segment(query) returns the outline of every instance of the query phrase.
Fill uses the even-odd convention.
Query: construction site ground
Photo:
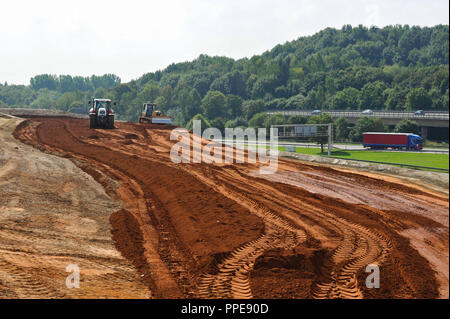
[[[2,116],[0,122],[0,297],[9,298],[379,298],[449,298],[449,222],[448,189],[378,173],[359,172],[352,168],[341,168],[280,158],[276,174],[261,175],[258,170],[262,164],[235,164],[175,163],[170,160],[172,126],[118,122],[114,130],[90,129],[86,119],[37,117],[27,120]],[[80,288],[68,289],[65,284],[68,264],[78,264],[81,276]],[[380,289],[366,287],[366,265],[375,264],[380,267]]]

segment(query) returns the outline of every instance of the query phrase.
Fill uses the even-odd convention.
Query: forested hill
[[[389,26],[382,28],[358,26],[354,27],[348,25],[340,29],[327,28],[312,36],[304,37],[279,45],[260,55],[237,60],[225,57],[213,57],[202,55],[192,62],[171,64],[166,69],[152,73],[147,73],[137,80],[120,84],[120,79],[113,75],[86,78],[66,76],[39,75],[31,79],[29,86],[5,85],[0,86],[0,107],[18,107],[51,108],[66,110],[82,107],[88,97],[102,97],[114,99],[118,104],[116,111],[122,119],[136,120],[142,103],[146,101],[155,101],[163,111],[175,117],[177,124],[185,125],[195,114],[202,114],[207,120],[227,126],[238,125],[247,126],[249,121],[255,114],[268,110],[299,109],[387,109],[392,110],[415,109],[449,109],[449,25],[439,25],[432,27]]]

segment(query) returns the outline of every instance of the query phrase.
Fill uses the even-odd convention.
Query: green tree
[[[438,88],[433,87],[433,88],[429,90],[428,94],[432,101],[432,108],[435,109],[441,110],[444,108],[443,103],[443,96]]]
[[[316,107],[321,108],[319,109],[325,108],[325,104],[324,106],[325,100],[325,92],[322,86],[319,85],[317,90],[316,97]]]
[[[352,87],[349,87],[349,88],[342,89],[344,90],[338,92],[332,97],[331,104],[332,109],[343,110],[348,109],[346,110],[351,110],[358,109],[360,97],[360,91]]]
[[[0,88],[0,100],[2,101],[10,107],[29,107],[30,105],[36,97],[36,92],[29,87],[22,85],[13,85],[9,84],[11,85],[6,85]]]
[[[307,102],[305,97],[301,94],[297,94],[289,98],[286,102],[285,110],[286,109],[306,109],[307,105]]]
[[[230,94],[226,96],[226,108],[230,117],[233,118],[238,117],[236,116],[241,116],[243,112],[242,107],[243,99],[239,96],[231,94]]]
[[[40,75],[37,75],[31,78],[30,81],[30,85],[32,89],[37,90],[44,88],[46,88],[50,90],[55,90],[58,88],[59,84],[56,75],[44,74]]]
[[[56,102],[56,107],[57,109],[67,111],[72,103],[76,101],[77,99],[77,97],[75,93],[71,92],[65,92]]]
[[[59,91],[63,93],[65,92],[72,91],[75,89],[73,82],[72,76],[68,75],[60,75],[59,78]]]
[[[362,140],[362,134],[365,132],[382,132],[386,131],[386,129],[381,120],[382,119],[377,118],[367,117],[362,117],[357,121],[355,125],[350,131],[349,138],[353,141],[357,142],[361,142]]]
[[[201,103],[202,103],[200,95],[195,88],[189,89],[187,88],[178,93],[177,99],[177,103],[182,110],[183,114],[186,119],[192,118],[195,115],[201,112]]]
[[[264,120],[263,125],[266,129],[267,130],[266,134],[269,134],[270,132],[269,130],[272,125],[282,125],[286,124],[287,120],[286,120],[285,116],[279,113],[275,113],[277,114],[268,115]]]
[[[409,119],[404,119],[397,123],[395,127],[394,132],[399,133],[410,133],[419,134],[420,132],[420,127],[416,121],[408,120]]]
[[[31,108],[38,109],[51,109],[55,108],[56,104],[56,102],[61,95],[60,93],[56,91],[52,91],[45,88],[44,89],[40,89],[37,93],[37,97],[36,98],[31,104]]]
[[[248,123],[244,117],[238,117],[233,120],[230,120],[225,123],[225,127],[228,128],[245,127],[249,126],[248,125]]]
[[[387,110],[402,110],[405,108],[406,104],[406,91],[398,87],[393,88],[385,90],[385,95],[387,95],[387,98],[385,104]]]
[[[243,112],[247,119],[251,119],[254,115],[261,112],[265,109],[263,100],[261,99],[257,99],[259,100],[250,100],[243,102]]]
[[[225,125],[225,121],[224,119],[219,117],[211,121],[210,122],[211,127],[212,127],[216,128],[220,130],[223,135],[224,133]]]
[[[288,124],[306,124],[308,120],[308,118],[307,116],[299,115],[293,115],[289,117],[287,121]]]
[[[154,101],[155,105],[156,103],[158,108],[159,109],[164,112],[166,111],[168,106],[166,98],[163,96],[158,96]]]
[[[335,123],[335,127],[336,131],[335,139],[339,141],[345,141],[348,139],[350,130],[349,129],[349,125],[347,120],[343,117],[339,117],[336,121]]]
[[[326,124],[333,123],[333,119],[329,113],[322,113],[321,115],[315,116],[311,116],[308,120],[307,124]],[[321,151],[323,154],[324,150],[324,144],[328,143],[328,137],[326,136],[318,136],[313,138],[312,139],[312,140],[321,145]],[[329,127],[323,126],[321,126],[317,128],[317,132],[319,133],[323,133],[327,132],[328,128]]]
[[[266,113],[258,113],[254,115],[253,116],[248,122],[248,126],[251,127],[256,128],[260,128],[265,127],[264,122],[265,124],[265,121],[268,116]]]
[[[432,105],[432,101],[426,90],[423,88],[415,88],[410,91],[407,95],[407,109],[410,110],[426,109],[430,109]]]
[[[444,109],[449,110],[449,89],[447,89],[443,97],[443,105]]]
[[[364,85],[361,91],[360,102],[360,109],[383,109],[385,102],[385,97],[383,93],[387,87],[383,82],[379,81],[374,81],[376,82],[371,82]]]
[[[329,76],[326,77],[325,86],[327,96],[333,96],[336,92],[336,81],[333,77]]]
[[[190,131],[194,130],[193,129],[193,121],[196,120],[200,120],[201,122],[201,124],[202,134],[204,130],[211,127],[211,125],[209,121],[201,114],[196,114],[186,125],[186,129]]]
[[[95,98],[109,98],[110,96],[110,92],[106,89],[102,87],[100,87],[95,90],[94,95]],[[66,92],[69,93],[73,93],[71,92]]]
[[[71,103],[68,109],[69,112],[78,111],[78,110],[82,110],[84,107],[83,103],[80,101],[75,101]]]
[[[205,117],[209,119],[213,119],[218,117],[222,117],[226,115],[226,109],[225,111],[226,102],[226,98],[224,94],[219,91],[208,91],[208,92],[202,101],[201,108]]]
[[[158,84],[151,82],[146,85],[137,95],[137,96],[141,103],[154,102],[159,95],[160,97],[160,88]]]

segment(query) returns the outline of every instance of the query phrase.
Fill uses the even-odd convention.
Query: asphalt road
[[[368,148],[364,148],[363,145],[357,144],[333,144],[333,149],[352,150],[369,150]],[[278,145],[281,146],[288,146],[305,147],[316,148],[321,146],[314,143],[299,143],[282,141],[281,143],[279,140]],[[429,148],[425,148],[419,152],[436,153],[440,153],[449,154],[449,149]],[[415,153],[419,151],[399,150],[394,150],[388,149],[386,150],[378,150],[376,151],[393,152],[411,152]],[[234,142],[237,144],[243,144],[247,142],[238,140]],[[249,145],[254,146],[258,143],[251,142],[247,144]],[[225,142],[229,140],[213,140],[218,142],[220,141]]]

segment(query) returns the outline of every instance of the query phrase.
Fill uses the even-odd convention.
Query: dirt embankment
[[[86,129],[84,121],[72,121],[46,119],[38,122],[24,123],[15,134],[24,141],[34,143],[42,149],[47,149],[88,163],[121,183],[119,189],[115,192],[118,199],[124,201],[124,207],[139,224],[143,239],[148,267],[137,267],[142,270],[142,274],[153,278],[152,292],[158,297],[172,298],[193,295],[198,275],[212,263],[218,254],[226,253],[259,236],[263,229],[263,223],[240,205],[196,180],[193,176],[181,170],[174,170],[166,160],[162,160],[149,148],[153,144],[150,135],[141,127],[130,124],[120,123],[121,130],[107,131]],[[131,231],[116,229],[118,248],[122,249],[125,256],[132,254],[120,235]],[[129,227],[124,223],[115,223],[119,227]],[[145,144],[137,147],[137,143]],[[36,128],[32,123],[39,124]],[[139,258],[131,259],[136,262]],[[137,140],[134,135],[139,136]]]
[[[113,234],[117,247],[138,269],[155,296],[170,298],[187,297],[247,298],[251,297],[310,298],[433,298],[448,295],[448,227],[448,200],[434,193],[381,179],[319,166],[281,160],[276,175],[258,175],[259,164],[174,164],[169,157],[172,142],[169,137],[172,127],[118,123],[116,130],[89,130],[86,121],[71,119],[32,119],[17,127],[15,136],[22,141],[69,158],[104,185],[110,194],[123,201],[125,210],[112,215]],[[365,267],[370,264],[380,265],[380,289],[368,289],[365,285]],[[101,175],[120,183],[118,189],[110,188]],[[411,230],[421,230],[422,237]]]
[[[67,159],[44,153],[15,139],[12,134],[17,124],[24,120],[5,116],[0,119],[0,298],[149,298],[151,293],[130,262],[117,251],[111,236],[111,228],[108,218],[110,214],[120,209],[120,203],[113,201],[105,192],[101,185]],[[66,278],[69,274],[66,270],[67,265],[78,265],[80,272],[80,288],[67,289]]]
[[[60,110],[46,109],[19,108],[0,108],[0,114],[4,114],[9,115],[16,117],[24,118],[49,117],[61,117],[82,118],[86,119],[89,118],[86,109],[86,114],[80,114],[72,113]]]

